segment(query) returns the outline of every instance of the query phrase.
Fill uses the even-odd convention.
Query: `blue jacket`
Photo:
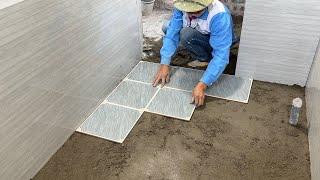
[[[232,19],[229,11],[225,10],[227,11],[216,14],[212,19],[209,26],[211,32],[210,37],[209,43],[213,49],[212,54],[213,59],[210,62],[207,68],[200,81],[205,83],[206,85],[211,86],[220,76],[223,72],[229,62],[229,57],[230,49],[232,42],[234,38],[233,27]],[[175,8],[167,30],[166,34],[163,39],[163,46],[160,51],[161,57],[161,64],[169,65],[174,54],[179,44],[180,40],[180,31],[183,27],[183,13]],[[208,10],[203,14],[199,18],[206,20],[208,16]]]

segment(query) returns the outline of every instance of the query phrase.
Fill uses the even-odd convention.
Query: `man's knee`
[[[180,40],[182,45],[184,46],[190,43],[191,41],[196,35],[198,33],[197,30],[189,27],[184,27],[180,32]]]

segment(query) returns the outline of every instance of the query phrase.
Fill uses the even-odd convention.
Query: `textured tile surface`
[[[248,103],[249,98],[252,84],[252,79],[242,78],[230,75],[222,75],[216,83],[212,86],[207,89],[206,94],[209,96],[225,99],[239,102]]]
[[[107,94],[111,92],[120,82],[120,80],[119,79],[112,76],[110,76],[106,74],[100,74],[100,72],[99,72],[91,74],[86,77],[85,77],[83,81],[76,83],[67,95],[78,97],[82,97],[89,98],[97,100],[105,99]]]
[[[2,109],[7,112],[6,117],[2,116],[3,112],[1,112],[1,131],[0,141],[1,145],[0,150],[0,166],[5,168],[0,168],[0,174],[4,177],[15,177],[12,179],[30,179],[41,167],[48,159],[64,142],[84,120],[90,115],[88,111],[92,112],[97,105],[97,101],[64,96],[60,94],[30,87],[23,90],[14,92],[1,100]],[[10,174],[6,173],[12,169],[21,169],[26,170],[22,172]],[[15,158],[15,162],[10,160]]]
[[[320,96],[320,41],[319,43],[318,50],[315,57],[309,77],[306,89],[306,96],[307,114],[309,125],[309,129],[308,133],[309,139],[310,161],[311,165],[311,173],[312,179],[320,179],[320,170],[319,172],[320,166],[320,140],[319,142],[320,136],[320,112],[319,108]]]
[[[14,91],[8,96],[0,100],[0,144],[1,142],[0,152],[4,150],[7,146],[20,137],[21,133],[25,130],[29,128],[33,123],[37,122],[40,115],[48,111],[51,107],[55,103],[62,98],[61,94],[56,93],[34,88],[25,86],[25,88]],[[51,101],[51,105],[47,104]]]
[[[11,179],[8,177],[13,177],[12,179],[29,179],[34,176],[37,172],[47,161],[49,157],[50,157],[58,150],[74,131],[75,130],[66,129],[50,125],[42,124],[41,122],[37,122],[32,124],[26,129],[21,132],[18,138],[11,140],[9,145],[2,151],[0,153],[0,166],[5,168],[0,169],[0,174],[2,175],[1,179]],[[12,169],[16,170],[11,174],[7,174]],[[13,158],[16,161],[12,161]],[[20,171],[21,168],[24,171]]]
[[[212,86],[207,89],[206,94],[208,96],[210,96],[234,101],[247,103],[249,98],[252,82],[252,80],[247,78],[240,78],[235,76],[223,74]],[[170,82],[165,86],[185,90],[192,91],[195,86],[199,81],[203,75],[204,71],[187,68],[177,68],[172,70]]]
[[[252,83],[252,79],[246,78],[240,78],[235,76],[229,75],[222,75],[213,86],[209,87],[206,93],[209,96],[230,100],[247,103],[249,98]],[[165,86],[169,87],[189,91],[191,92],[195,86],[199,81],[203,75],[204,71],[187,68],[179,67],[171,67],[170,74],[171,75],[170,82]],[[157,71],[160,65],[156,63],[145,62],[141,61],[127,77],[129,79],[150,83],[152,82],[154,75]]]
[[[145,108],[146,106],[157,91],[157,88],[156,88],[149,84],[145,84],[137,82],[129,81],[124,81],[106,98],[107,102],[109,102],[133,108],[140,109]]]
[[[161,89],[157,94],[153,100],[151,102],[147,108],[147,111],[162,115],[176,118],[184,120],[190,120],[195,108],[194,104],[190,104],[192,97],[190,92],[167,88],[161,88]]]
[[[171,73],[170,81],[166,86],[174,88],[182,89],[183,90],[192,91],[196,84],[198,83],[202,76],[204,72],[205,71],[198,70],[188,69],[190,68],[185,68],[179,67],[181,68],[175,68],[171,69]]]
[[[122,143],[125,139],[138,120],[143,112],[127,108],[109,104],[108,104],[103,104],[81,125],[77,131],[94,136],[100,137],[109,140],[120,143]]]
[[[125,77],[138,62],[141,58],[141,18],[140,1],[132,0],[113,1],[109,0],[28,0],[18,2],[21,0],[0,0],[0,145],[0,179],[30,179],[50,157],[96,108],[115,87],[119,81]]]
[[[143,61],[140,61],[137,65],[130,73],[127,77],[129,79],[143,82],[148,83],[152,83],[157,72],[160,66],[160,64]]]
[[[11,6],[17,3],[24,1],[25,0],[1,0],[0,3],[0,10]]]
[[[252,80],[247,78],[241,78],[230,75],[223,74],[212,86],[207,89],[206,94],[208,96],[214,97],[241,102],[247,103],[249,98],[252,82]],[[195,86],[199,81],[203,75],[204,71],[191,69],[187,68],[177,68],[172,70],[172,73],[170,83],[165,86],[170,87],[190,91],[192,91]]]
[[[237,64],[236,75],[243,77],[252,77],[258,80],[281,83],[290,85],[295,84],[304,86],[307,80],[310,69],[319,38],[320,30],[320,5],[318,0],[301,1],[297,0],[290,1],[282,0],[264,1],[246,0],[244,20],[241,35],[241,40]]]

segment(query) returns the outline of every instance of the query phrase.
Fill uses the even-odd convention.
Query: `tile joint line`
[[[129,79],[128,78],[123,80],[124,81],[129,81],[143,84],[152,85],[152,83],[149,83],[141,81]],[[192,91],[181,89],[172,87],[165,85],[163,88],[171,89],[176,90],[187,92],[192,92]]]
[[[154,95],[153,96],[148,103],[144,109],[145,109],[145,112],[149,106],[158,93],[161,89],[160,87],[156,87],[158,88]]]
[[[126,78],[122,81],[129,81],[139,83],[148,85],[152,85],[152,83],[149,83],[141,81],[134,80],[127,78]]]
[[[139,111],[139,112],[143,111],[143,110],[135,108],[134,108],[127,106],[114,103],[107,101],[105,101],[104,104],[108,104],[117,106],[129,109]]]

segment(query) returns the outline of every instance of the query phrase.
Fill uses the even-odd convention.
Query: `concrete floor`
[[[145,113],[123,144],[118,144],[83,134],[75,133],[50,160],[36,176],[34,180],[66,179],[71,180],[78,179],[172,179],[176,180],[199,179],[310,179],[309,154],[308,147],[305,108],[303,109],[298,127],[291,127],[287,122],[292,99],[296,97],[304,97],[304,89],[299,87],[292,87],[255,81],[253,85],[250,102],[246,104],[212,98],[207,98],[207,103],[205,107],[196,110],[190,122],[182,121],[153,114]]]
[[[51,180],[112,179],[170,179],[174,180],[203,179],[260,179],[287,179],[291,180],[310,179],[310,168],[307,132],[306,111],[303,107],[298,127],[292,127],[287,123],[292,99],[296,97],[304,98],[304,88],[281,85],[254,81],[249,102],[245,104],[213,98],[206,98],[206,106],[196,110],[190,122],[186,122],[149,113],[144,113],[137,124],[123,144],[118,144],[83,134],[75,133],[49,161],[33,179],[38,180]],[[144,20],[144,35],[156,41],[147,40],[148,53],[153,54],[145,59],[154,62],[159,62],[159,50],[161,46],[159,39],[161,25],[163,19],[168,17],[168,13],[155,12],[152,16]],[[174,61],[178,65],[188,57],[178,54]],[[236,25],[236,29],[240,35],[242,19]],[[236,65],[236,55],[230,58],[230,63]],[[234,66],[230,66],[226,73],[234,73]]]

